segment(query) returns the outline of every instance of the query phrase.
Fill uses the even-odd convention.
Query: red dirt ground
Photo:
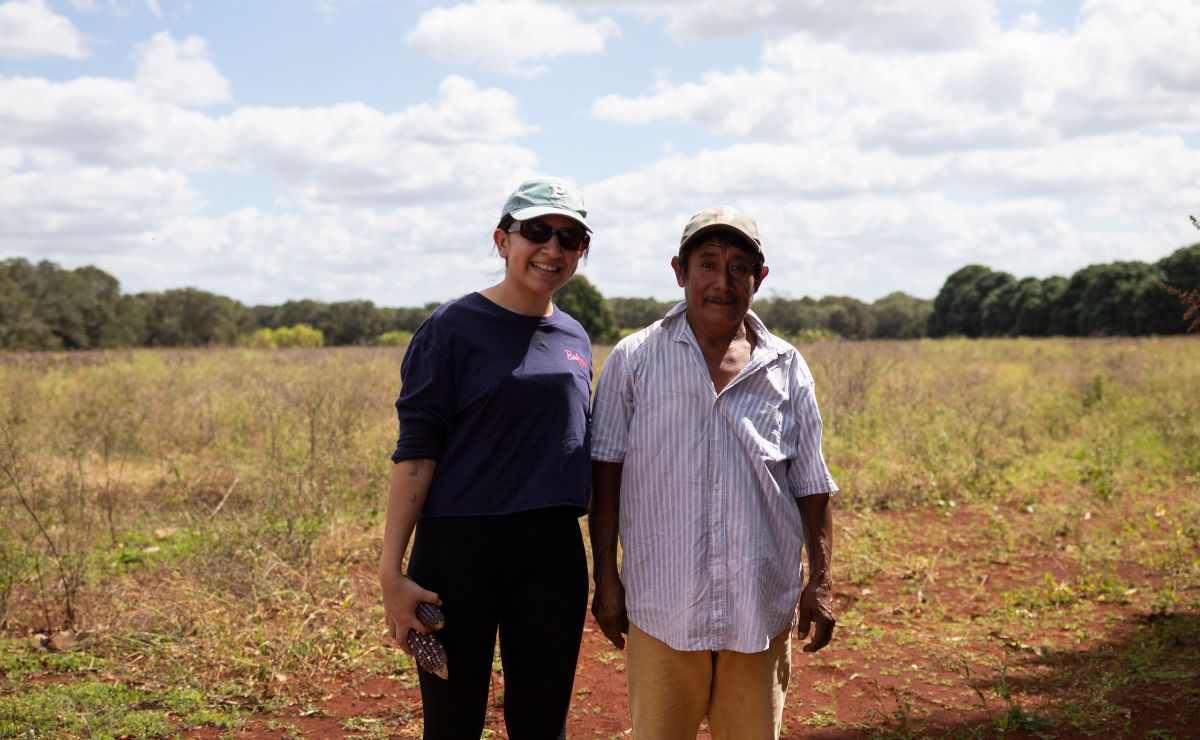
[[[1044,598],[1048,583],[1079,583],[1080,565],[1065,555],[1071,544],[1046,542],[1024,557],[1000,559],[958,535],[983,525],[974,515],[956,519],[956,529],[939,541],[907,541],[911,553],[933,557],[874,575],[865,585],[839,584],[835,600],[840,622],[832,644],[817,654],[803,654],[801,642],[793,640],[793,674],[785,710],[783,737],[815,739],[960,737],[975,738],[1087,737],[1166,738],[1200,737],[1200,634],[1200,613],[1151,614],[1144,597],[1163,584],[1136,564],[1120,562],[1107,572],[1138,597],[1126,599],[1112,592],[1079,598],[1072,607],[1031,609],[1005,602],[1016,592]],[[420,737],[421,706],[414,668],[392,676],[340,675],[326,679],[314,704],[298,703],[277,712],[252,716],[234,738]],[[614,739],[630,736],[623,654],[608,643],[588,617],[568,723],[569,737]],[[938,532],[937,515],[930,512],[893,513],[912,532]],[[500,708],[493,700],[485,723],[491,737],[507,738]],[[949,550],[957,550],[955,567],[927,565]],[[222,733],[209,729],[188,733],[189,738],[218,738]],[[499,695],[503,678],[493,677],[493,696]]]
[[[834,644],[817,655],[801,653],[799,642],[793,641],[793,678],[784,720],[784,738],[816,738],[820,740],[877,737],[969,737],[981,727],[987,730],[982,737],[1134,737],[1172,737],[1196,737],[1200,723],[1200,686],[1165,686],[1127,696],[1110,696],[1108,700],[1129,709],[1119,727],[1086,734],[1061,724],[1034,731],[999,731],[994,724],[1006,709],[999,699],[989,696],[986,711],[964,677],[941,662],[915,642],[887,654],[883,660]],[[253,716],[235,738],[269,738],[420,737],[421,704],[414,673],[407,671],[399,676],[362,678],[351,675],[329,679],[323,699],[316,706],[299,704],[278,714]],[[623,653],[615,650],[589,620],[584,638],[568,725],[568,737],[612,739],[631,736],[626,700]],[[1053,671],[1070,671],[1071,666],[1040,666],[1037,654],[1003,636],[996,636],[994,652],[1026,661],[1022,679],[1009,678],[1015,689],[1029,694],[1019,703],[1043,714],[1041,700],[1053,701],[1053,697],[1038,697],[1037,681],[1044,681],[1049,692],[1058,684]],[[489,706],[486,727],[498,738],[507,738],[498,702]],[[907,617],[892,615],[894,624],[881,617],[877,625],[896,636],[915,627]],[[1117,630],[1132,638],[1144,620],[1132,614]],[[217,738],[222,734],[212,729],[189,733],[190,738]],[[1195,645],[1190,646],[1191,669],[1197,668]],[[494,690],[501,688],[502,678],[495,676]],[[825,726],[835,715],[838,727]],[[709,738],[703,727],[699,738]],[[911,700],[906,709],[902,696]]]

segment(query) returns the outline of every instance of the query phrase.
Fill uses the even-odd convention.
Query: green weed
[[[180,717],[184,727],[210,726],[227,729],[236,726],[237,718],[234,713],[200,709],[197,697],[189,692],[140,690],[118,684],[84,681],[76,683],[44,685],[21,693],[0,697],[0,737],[20,737],[28,733],[52,735],[66,734],[96,738],[148,738],[174,735],[178,728],[176,717]]]

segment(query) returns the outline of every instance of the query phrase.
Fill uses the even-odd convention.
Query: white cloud
[[[317,108],[243,107],[224,117],[213,117],[147,96],[143,87],[111,79],[86,78],[60,83],[24,78],[0,78],[0,138],[32,152],[51,152],[70,163],[120,168],[151,165],[191,172],[249,170],[276,178],[283,187],[310,192],[314,198],[373,205],[393,203],[400,198],[452,201],[530,169],[536,161],[532,151],[511,142],[533,130],[522,121],[517,98],[496,88],[481,89],[467,79],[452,76],[442,81],[436,99],[387,114],[357,102]]]
[[[947,166],[944,159],[930,158],[915,160],[880,151],[865,152],[849,147],[819,142],[810,144],[739,144],[717,150],[704,150],[692,155],[676,155],[662,159],[640,170],[616,176],[605,181],[603,190],[606,207],[622,212],[635,208],[644,211],[666,210],[679,203],[705,202],[718,197],[741,197],[746,194],[771,193],[783,198],[832,199],[863,193],[909,192],[927,187],[944,175]]]
[[[162,18],[161,6],[158,0],[68,0],[71,7],[78,11],[88,13],[97,13],[107,9],[108,13],[117,18],[127,18],[133,15],[138,7],[144,6],[157,20]],[[181,7],[185,12],[190,11],[191,2],[184,2]]]
[[[623,92],[597,98],[586,132],[553,130],[576,122],[571,115],[544,117],[545,132],[529,125],[516,92],[534,86],[487,87],[459,75],[445,75],[434,96],[389,110],[356,101],[314,106],[230,106],[219,113],[196,107],[231,101],[230,85],[199,38],[159,34],[138,48],[136,81],[86,76],[66,81],[0,75],[0,236],[14,254],[106,268],[130,291],[192,285],[250,302],[276,302],[306,296],[327,300],[368,298],[382,305],[415,305],[460,294],[500,277],[488,237],[507,191],[525,175],[560,162],[540,162],[539,147],[591,174],[580,179],[597,230],[587,275],[609,296],[679,297],[668,263],[685,220],[699,208],[725,201],[758,218],[772,270],[764,294],[846,294],[869,300],[899,289],[931,298],[949,273],[972,261],[1021,276],[1071,273],[1084,265],[1118,259],[1158,259],[1166,248],[1196,239],[1186,216],[1200,201],[1200,44],[1200,7],[1191,0],[1163,0],[1153,10],[1116,0],[1089,1],[1074,23],[1040,4],[1041,22],[1012,13],[1009,27],[1000,28],[987,1],[744,2],[735,18],[716,2],[575,0],[575,4],[480,1],[428,9],[414,24],[408,43],[434,58],[512,74],[546,67],[537,95],[551,95],[564,80],[554,74],[553,60],[576,52],[597,54],[589,89]],[[672,49],[670,39],[651,37],[664,20],[684,43],[743,33],[763,39],[757,58],[734,60],[745,43],[690,46],[713,70],[672,80],[668,71],[639,95],[608,72],[631,69],[614,56],[612,11],[625,20],[652,17],[619,51]],[[627,143],[608,138],[616,122],[640,151],[665,152],[622,169],[604,159]],[[145,0],[87,0],[96,11],[145,10]],[[669,69],[684,57],[647,56],[645,69]],[[700,135],[666,140],[679,125],[702,128]],[[326,9],[369,0],[317,0]],[[247,72],[228,66],[235,83]]]
[[[482,284],[501,263],[487,260],[487,228],[455,220],[453,212],[444,206],[410,206],[382,212],[295,201],[273,212],[243,208],[216,218],[179,219],[166,225],[160,237],[183,265],[208,265],[199,274],[199,286],[228,295],[252,296],[255,302],[278,303],[289,299],[308,296],[331,300],[370,299],[381,305],[420,305],[430,300],[449,297],[444,286],[456,284],[465,276]],[[454,242],[470,246],[459,250],[443,249]],[[196,273],[188,268],[182,275]]]
[[[83,37],[69,19],[56,13],[42,0],[17,0],[0,4],[0,57],[23,59],[53,56],[81,59],[88,53]]]
[[[1088,5],[1074,35],[1023,30],[995,31],[969,49],[882,56],[849,44],[814,41],[808,33],[798,33],[765,45],[759,70],[708,73],[695,82],[661,82],[642,96],[606,95],[593,102],[593,115],[603,121],[638,124],[666,121],[695,123],[721,136],[788,140],[818,138],[852,139],[864,146],[885,146],[901,151],[940,151],[1049,144],[1057,139],[1133,130],[1148,126],[1196,130],[1200,115],[1200,48],[1194,34],[1200,27],[1200,4],[1174,0],[1170,12],[1136,13],[1114,0],[1096,0]]]
[[[1160,198],[1165,187],[1186,188],[1200,170],[1200,150],[1190,148],[1178,137],[1137,133],[1080,138],[1062,142],[1052,148],[1038,148],[967,152],[955,156],[952,167],[953,181],[997,193],[1044,194],[1058,196],[1085,194],[1094,197],[1136,198],[1142,193],[1151,193]]]
[[[318,199],[377,206],[405,199],[456,200],[515,170],[530,167],[535,159],[531,151],[511,143],[468,140],[456,143],[423,141],[410,136],[401,116],[388,116],[357,103],[317,109],[242,108],[220,123],[236,162],[273,176],[292,187],[302,188]]]
[[[301,198],[279,203],[275,209],[241,208],[216,216],[185,215],[165,218],[148,229],[102,245],[95,253],[41,247],[35,256],[65,265],[94,264],[118,277],[124,293],[192,286],[251,303],[277,304],[292,299],[309,297],[327,301],[365,299],[387,306],[412,306],[449,298],[459,285],[478,286],[494,280],[502,270],[502,261],[490,251],[490,223],[469,218],[450,205],[407,205],[383,212],[310,202]]]
[[[9,173],[0,180],[0,229],[8,249],[63,258],[123,252],[136,248],[141,235],[155,228],[164,221],[195,210],[204,202],[181,172],[142,167],[118,170],[101,167],[83,167]]]
[[[25,160],[25,156],[19,148],[10,146],[0,147],[0,171],[14,170],[22,165]]]
[[[155,98],[184,105],[201,106],[230,101],[232,97],[229,82],[208,57],[206,40],[192,35],[179,42],[166,31],[155,34],[149,41],[137,45],[132,56],[137,64],[135,81],[139,88]]]
[[[1030,11],[1021,14],[1014,25],[1018,29],[1026,31],[1037,31],[1043,24],[1041,17],[1035,11]]]
[[[419,103],[398,114],[396,125],[406,131],[407,135],[418,140],[434,142],[481,141],[499,141],[517,138],[535,131],[522,121],[519,100],[511,94],[499,88],[480,89],[473,81],[451,74],[440,83],[435,103]]]
[[[620,31],[615,22],[605,17],[591,22],[554,5],[533,0],[477,0],[473,3],[433,8],[424,13],[405,39],[409,46],[434,59],[445,63],[487,66],[489,70],[511,75],[536,76],[548,70],[547,60],[562,56],[591,55],[603,51],[607,39]]]
[[[532,131],[521,119],[516,97],[497,89],[481,89],[469,80],[453,76],[442,81],[436,101],[421,103],[394,114],[386,114],[359,103],[307,109],[241,108],[219,123],[234,159],[270,173],[293,186],[305,186],[315,197],[348,203],[384,205],[403,199],[453,201],[508,178],[513,171],[528,170],[536,161],[532,151],[509,142]]]
[[[587,8],[621,8],[647,18],[666,19],[669,31],[677,38],[707,40],[755,34],[772,34],[800,31],[820,40],[834,40],[858,47],[880,50],[919,50],[965,48],[974,45],[994,28],[994,0],[836,0],[751,0],[747,2],[730,2],[726,0],[570,0],[564,4]]]
[[[324,299],[370,298],[389,305],[414,305],[442,298],[466,277],[480,283],[496,278],[499,262],[487,260],[489,234],[508,189],[534,169],[536,154],[513,141],[533,131],[523,120],[516,97],[452,75],[443,80],[435,97],[389,114],[358,102],[311,108],[242,107],[225,116],[209,115],[151,95],[139,84],[104,78],[82,78],[65,82],[0,77],[0,208],[0,231],[11,254],[53,260],[68,266],[93,263],[119,277],[126,291],[193,285],[251,302],[280,301],[306,294]],[[210,175],[235,184],[240,172],[278,182],[278,196],[268,205],[212,215],[196,178]],[[439,254],[414,271],[411,261],[433,249]]]
[[[81,78],[65,82],[54,82],[33,78],[0,78],[0,138],[31,151],[54,152],[78,164],[123,168],[142,166],[193,168],[202,167],[217,160],[222,151],[213,119],[203,114],[147,97],[142,89],[128,82],[104,78]]]
[[[606,295],[679,296],[666,267],[687,217],[700,208],[723,202],[742,208],[758,220],[772,270],[766,290],[795,296],[845,294],[871,301],[897,289],[932,298],[949,273],[972,261],[1021,276],[1069,275],[1084,265],[1123,259],[1157,260],[1165,246],[1195,239],[1184,216],[1200,199],[1200,152],[1179,138],[1142,134],[1106,136],[1068,142],[1057,148],[1006,149],[913,156],[824,144],[740,144],[690,155],[676,154],[637,170],[585,185],[597,232],[590,276]]]
[[[992,3],[988,0],[909,0],[902,2],[883,0],[841,0],[834,2],[819,0],[760,0],[750,3],[730,3],[723,0],[704,0],[696,3],[681,3],[672,9],[671,27],[677,34],[710,38],[756,31],[777,31],[781,29],[799,29],[815,38],[840,40],[858,47],[882,49],[937,49],[966,47],[974,44],[986,33],[992,21]]]
[[[753,192],[722,192],[705,197],[685,194],[649,212],[628,211],[619,219],[598,219],[589,276],[605,295],[681,298],[668,266],[684,223],[695,209],[725,201],[757,219],[771,271],[762,295],[811,296],[850,295],[870,302],[898,289],[932,299],[950,272],[975,261],[1020,276],[1069,275],[1086,264],[1140,256],[1150,259],[1160,257],[1162,245],[1135,228],[1107,230],[1102,234],[1088,231],[1069,218],[1064,203],[1052,198],[1017,198],[978,203],[957,202],[933,190],[902,195],[863,193],[832,199],[814,199],[762,190]],[[608,200],[617,183],[607,181],[586,190],[600,214],[610,212]]]

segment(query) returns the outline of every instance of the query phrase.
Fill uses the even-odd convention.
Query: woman
[[[437,633],[447,650],[448,680],[420,670],[425,738],[479,738],[483,729],[497,629],[504,672],[504,716],[510,739],[563,737],[589,590],[578,517],[586,512],[590,487],[587,430],[591,384],[591,343],[579,323],[553,305],[552,294],[572,277],[590,242],[584,200],[571,184],[549,177],[524,181],[507,199],[492,239],[506,266],[502,282],[439,307],[416,332],[401,365],[403,387],[396,404],[401,428],[396,450],[379,572],[390,633],[408,653],[408,629],[427,631],[413,613],[421,601],[441,605],[446,626]],[[407,574],[401,564],[415,525],[415,537]]]

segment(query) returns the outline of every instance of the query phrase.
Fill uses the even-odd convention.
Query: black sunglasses
[[[508,232],[519,232],[524,239],[536,244],[543,244],[549,241],[552,236],[557,236],[559,245],[563,250],[574,251],[584,251],[590,246],[590,236],[583,227],[571,227],[556,229],[547,222],[538,220],[517,221],[509,227]]]

